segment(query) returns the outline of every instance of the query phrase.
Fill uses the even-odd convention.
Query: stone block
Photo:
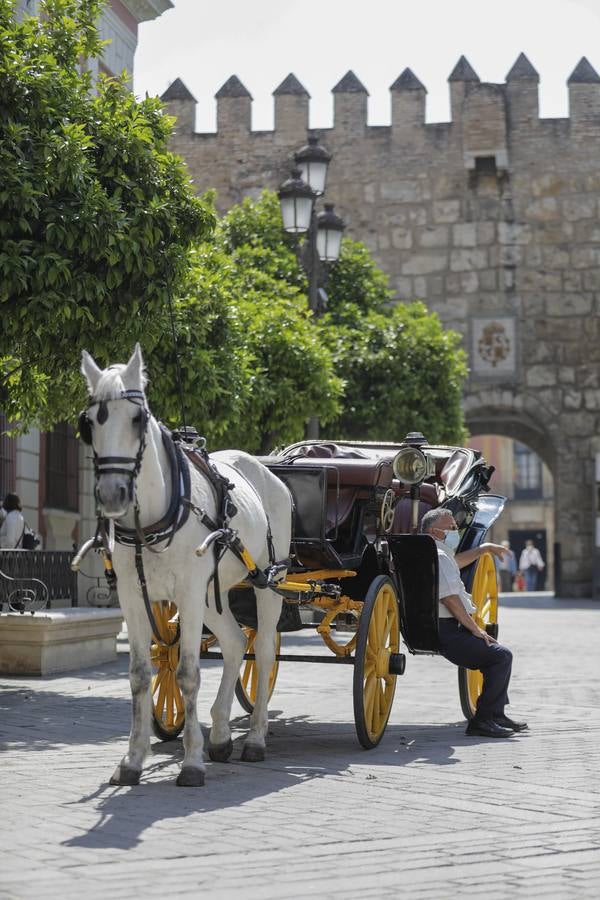
[[[458,297],[448,297],[444,304],[444,317],[452,318],[459,321],[464,322],[466,320],[469,310],[469,302],[466,298]]]
[[[501,244],[508,244],[523,245],[527,244],[531,241],[532,233],[531,227],[525,224],[498,222],[498,242]]]
[[[368,184],[364,185],[364,199],[366,203],[371,204],[375,204],[377,200],[377,184],[373,183]]]
[[[422,207],[414,207],[408,209],[408,221],[412,224],[419,226],[425,226],[427,223],[427,210]]]
[[[600,292],[600,269],[593,269],[577,273],[582,281],[584,289],[587,291]],[[566,286],[566,279],[565,281],[565,288]]]
[[[585,409],[590,410],[596,411],[600,410],[600,389],[586,389],[584,392]]]
[[[547,298],[546,303],[546,308],[548,316],[577,316],[581,315],[586,316],[592,313],[592,298],[575,294],[569,294],[554,298]]]
[[[537,271],[529,269],[521,272],[519,281],[522,291],[561,291],[562,287],[562,272]]]
[[[555,222],[545,222],[543,228],[537,229],[536,236],[537,241],[541,244],[555,245],[560,244],[572,244],[574,241],[574,235],[575,229],[573,223],[567,221],[563,219]]]
[[[432,205],[432,215],[434,223],[454,223],[459,221],[461,217],[461,202],[457,199],[449,200],[434,201]]]
[[[428,293],[427,286],[427,278],[422,276],[418,276],[414,278],[414,291],[415,297],[421,299],[425,299]]]
[[[397,227],[392,229],[391,234],[392,244],[395,249],[411,249],[413,241],[412,236],[412,231],[408,228],[401,228]]]
[[[94,609],[63,609],[39,612],[34,615],[13,613],[0,615],[0,674],[44,675],[80,669],[116,659],[116,638],[122,627],[123,617],[120,610]]]
[[[380,186],[381,196],[384,201],[411,202],[418,202],[425,199],[429,199],[429,192],[426,184],[416,180],[405,180],[383,181]]]
[[[484,290],[495,291],[497,287],[497,273],[495,269],[489,269],[478,272],[480,287]]]
[[[431,253],[427,254],[414,254],[407,262],[402,264],[402,275],[423,275],[443,271],[447,268],[447,254],[443,253]]]
[[[582,394],[580,391],[566,390],[563,395],[563,402],[565,409],[572,410],[580,410],[582,403]]]
[[[571,260],[573,267],[577,269],[596,268],[600,265],[600,247],[588,246],[574,247],[571,253]]]
[[[562,201],[563,214],[566,219],[570,221],[575,221],[592,218],[596,216],[596,198],[588,196],[579,196],[577,197],[569,197]]]
[[[560,366],[558,372],[558,378],[560,383],[565,384],[575,384],[575,367]]]
[[[453,225],[452,232],[453,243],[455,247],[476,247],[478,242],[477,237],[477,226],[473,223],[461,223]]]
[[[490,263],[501,266],[515,266],[520,265],[524,262],[525,248],[520,246],[503,245],[490,248]]]
[[[412,278],[399,276],[395,280],[396,290],[399,297],[403,299],[413,299],[413,283]]]
[[[555,385],[557,380],[557,376],[556,369],[552,366],[534,365],[529,367],[526,373],[526,382],[528,386],[536,388]]]
[[[563,272],[563,286],[565,291],[574,292],[581,291],[585,283],[584,279],[590,273],[586,272],[583,273],[583,278],[581,272],[574,272],[570,270]],[[600,278],[599,280],[599,286],[600,284]]]
[[[452,272],[471,271],[477,269],[487,268],[488,262],[488,255],[486,249],[480,249],[456,250],[452,251],[450,257],[450,268]]]
[[[493,244],[496,240],[496,224],[493,222],[479,222],[477,225],[477,243],[480,245],[484,245]]]
[[[553,270],[562,269],[568,269],[570,264],[570,255],[568,250],[555,246],[546,246],[542,248],[542,264],[544,268]]]
[[[564,179],[560,176],[551,173],[547,173],[531,179],[531,193],[537,197],[544,197],[549,196],[553,197],[565,191],[568,186]]]
[[[421,246],[425,248],[431,248],[444,247],[448,245],[449,237],[449,230],[447,225],[439,225],[437,226],[429,226],[421,231],[418,237],[418,241]]]
[[[444,281],[442,276],[434,276],[430,278],[429,286],[430,294],[433,296],[438,296],[443,294],[444,288]]]
[[[469,272],[462,275],[460,280],[462,292],[469,294],[476,293],[479,288],[479,279],[477,273],[473,272]]]
[[[528,205],[526,209],[526,216],[529,220],[540,223],[552,222],[561,218],[561,212],[558,201],[555,197],[544,197]]]

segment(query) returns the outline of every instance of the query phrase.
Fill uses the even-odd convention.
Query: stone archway
[[[554,479],[554,520],[556,540],[560,544],[561,564],[561,580],[558,589],[563,597],[584,597],[592,595],[593,536],[591,527],[592,503],[589,475],[590,448],[587,441],[582,441],[576,436],[565,435],[565,429],[560,417],[540,403],[539,395],[497,388],[490,388],[473,392],[465,398],[464,407],[467,427],[472,435],[494,434],[510,437],[530,447],[548,467]]]

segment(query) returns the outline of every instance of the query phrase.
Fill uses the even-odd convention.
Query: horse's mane
[[[125,364],[115,364],[104,370],[94,390],[94,398],[97,400],[107,400],[119,398],[125,389],[125,385],[123,381],[122,375],[127,367]]]

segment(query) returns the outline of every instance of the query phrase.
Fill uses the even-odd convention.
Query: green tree
[[[345,238],[339,261],[330,268],[327,283],[328,306],[326,314],[312,324],[325,354],[333,353],[335,372],[343,381],[344,388],[340,403],[341,414],[333,419],[328,414],[323,432],[335,437],[381,440],[401,440],[409,430],[421,430],[431,442],[461,442],[465,437],[461,405],[462,387],[467,373],[465,353],[460,349],[460,336],[455,332],[443,329],[437,316],[419,302],[395,304],[386,274],[379,269],[368,250],[362,243]],[[269,276],[306,291],[306,278],[298,262],[294,241],[282,231],[279,206],[275,193],[265,192],[258,202],[247,201],[232,210],[224,220],[219,240],[235,261],[252,261],[251,271],[268,272]]]
[[[461,443],[466,437],[461,402],[462,390],[467,373],[466,356],[460,345],[460,334],[443,329],[438,317],[419,302],[393,304],[386,275],[379,269],[362,243],[344,239],[339,262],[331,270],[327,287],[329,302],[324,327],[329,329],[337,373],[346,382],[341,415],[330,427],[332,435],[354,439],[399,441],[410,431],[422,431],[430,442]]]
[[[99,0],[46,0],[43,17],[15,21],[13,0],[0,0],[0,239],[0,313],[2,324],[0,344],[0,402],[10,418],[47,425],[71,415],[83,398],[83,384],[78,372],[80,348],[90,349],[102,363],[126,358],[137,338],[149,349],[164,338],[168,287],[177,294],[189,268],[188,247],[207,237],[215,221],[211,206],[194,196],[183,162],[166,150],[172,123],[155,97],[138,102],[128,89],[125,79],[100,79],[91,93],[91,78],[82,61],[97,56],[101,48],[95,24],[100,6]]]
[[[177,342],[184,396],[185,416],[207,437],[210,447],[235,446],[254,452],[266,453],[277,445],[302,439],[307,418],[314,413],[327,422],[339,413],[340,380],[334,375],[332,355],[322,332],[314,325],[302,287],[306,281],[293,251],[283,238],[278,204],[274,195],[265,194],[256,202],[247,200],[232,209],[218,225],[213,242],[200,245],[192,255],[192,266],[184,291],[175,304]],[[153,379],[150,389],[151,401],[172,424],[181,418],[173,353],[166,341],[155,348],[147,363]]]

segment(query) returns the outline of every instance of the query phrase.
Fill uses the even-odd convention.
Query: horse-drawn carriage
[[[352,665],[355,728],[361,745],[368,749],[375,747],[383,736],[392,707],[397,677],[404,672],[406,658],[401,642],[411,654],[437,654],[438,646],[437,552],[432,538],[417,533],[421,518],[427,510],[441,506],[452,511],[461,533],[460,551],[480,545],[504,506],[504,498],[489,492],[488,483],[493,471],[477,451],[460,447],[432,446],[417,432],[398,444],[318,441],[302,441],[260,461],[288,487],[294,502],[291,560],[285,580],[278,583],[276,591],[284,596],[284,608],[278,627],[277,657],[270,674],[269,693],[274,691],[280,661],[333,662]],[[177,680],[178,646],[172,642],[177,626],[176,606],[158,602],[153,605],[160,641],[153,644],[153,725],[155,734],[166,741],[177,736],[184,726],[184,704]],[[236,696],[247,713],[253,710],[256,688],[256,666],[253,652],[257,623],[255,592],[250,584],[242,583],[229,590],[229,605],[247,637],[245,660],[236,688]],[[487,553],[462,573],[467,589],[472,592],[478,624],[497,636],[497,587],[495,565]],[[333,656],[286,654],[281,651],[281,632],[314,627]],[[464,716],[471,718],[481,689],[481,673],[459,668],[459,695]],[[220,658],[215,636],[205,631],[200,651],[203,658]]]
[[[503,507],[504,499],[488,492],[491,469],[476,451],[458,447],[430,446],[420,433],[410,434],[400,444],[301,442],[260,460],[238,450],[209,454],[188,434],[173,435],[152,416],[147,403],[142,355],[138,345],[128,363],[102,370],[86,352],[82,366],[91,398],[79,421],[80,435],[93,450],[98,516],[96,534],[84,544],[71,564],[76,568],[92,547],[101,551],[112,586],[116,582],[129,633],[132,718],[129,748],[110,780],[116,784],[137,784],[149,746],[151,721],[162,740],[175,737],[184,729],[184,761],[176,783],[189,787],[204,784],[203,739],[195,711],[200,679],[199,656],[214,656],[217,641],[223,660],[221,683],[211,710],[212,726],[207,749],[212,760],[224,761],[232,754],[230,716],[234,693],[251,716],[241,758],[250,762],[264,758],[268,725],[268,704],[280,660],[332,661],[353,666],[354,715],[359,741],[367,749],[381,741],[390,714],[397,677],[406,667],[400,637],[410,653],[438,653],[437,551],[433,539],[417,532],[424,511],[442,506],[451,511],[461,531],[460,550],[478,546]],[[497,630],[496,576],[492,559],[484,553],[465,575],[476,602],[479,625]],[[334,656],[291,656],[281,652],[280,632],[314,626]],[[459,672],[461,702],[466,716],[471,717],[481,685],[478,673]]]

